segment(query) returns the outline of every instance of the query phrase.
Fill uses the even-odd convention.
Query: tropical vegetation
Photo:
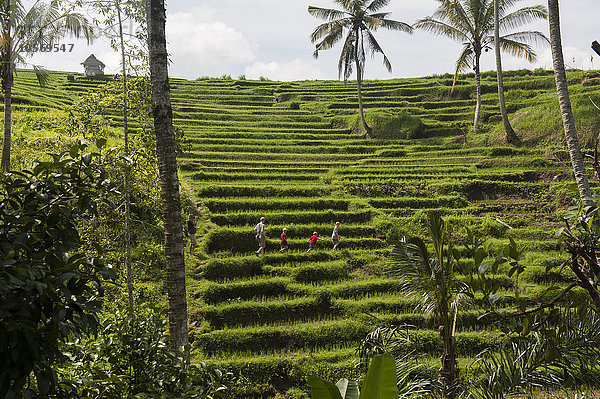
[[[11,396],[80,397],[309,397],[458,397],[502,398],[512,395],[542,396],[544,386],[563,396],[591,396],[598,388],[598,275],[596,255],[600,234],[596,207],[573,186],[573,168],[564,145],[563,125],[553,71],[505,71],[507,111],[520,136],[519,146],[507,147],[498,104],[496,71],[480,73],[482,134],[465,134],[474,115],[476,76],[469,73],[456,82],[450,74],[419,78],[361,82],[362,103],[373,126],[372,138],[357,134],[356,98],[353,89],[334,81],[281,82],[230,78],[167,81],[164,39],[164,3],[152,3],[158,15],[150,27],[152,83],[145,79],[125,79],[125,84],[108,79],[58,73],[41,89],[32,71],[19,71],[15,84],[13,171],[2,175],[0,276],[2,280],[1,337],[0,388]],[[590,155],[597,136],[597,111],[592,102],[600,95],[600,75],[595,71],[565,71],[584,155]],[[125,294],[127,241],[123,233],[123,172],[130,169],[132,297]],[[184,257],[181,216],[198,215],[198,252]],[[267,256],[257,258],[253,227],[261,216],[267,217]],[[340,250],[331,251],[328,233],[340,221]],[[124,154],[122,124],[127,117],[132,151]],[[317,230],[324,241],[307,253],[307,238]],[[281,254],[278,235],[287,228],[289,250]],[[175,212],[163,214],[164,203],[179,196]],[[124,96],[130,106],[123,114]],[[159,129],[169,137],[154,136]]]
[[[55,41],[69,34],[79,37],[83,36],[90,42],[93,37],[93,29],[85,17],[74,11],[63,2],[54,0],[48,3],[37,1],[27,10],[20,0],[9,0],[0,4],[0,25],[1,33],[0,58],[1,66],[0,77],[4,99],[4,107],[3,144],[0,168],[7,171],[10,167],[12,85],[16,64],[27,65],[24,54],[30,55],[38,51],[43,47],[60,46]],[[45,83],[48,76],[43,69],[34,65],[34,69],[41,85]]]
[[[308,12],[315,17],[329,21],[318,26],[311,35],[311,42],[316,43],[314,55],[316,59],[320,51],[327,50],[331,48],[344,37],[344,42],[338,63],[338,73],[345,81],[351,76],[353,69],[356,69],[359,114],[367,134],[372,132],[365,119],[363,109],[361,89],[361,82],[364,77],[365,64],[368,53],[374,54],[379,53],[383,56],[383,63],[388,71],[392,72],[392,65],[374,36],[372,31],[376,31],[379,27],[391,30],[397,30],[412,33],[412,27],[408,24],[386,18],[389,14],[380,10],[389,4],[389,0],[373,0],[366,2],[362,0],[335,0],[344,10],[326,9],[309,5]]]
[[[440,4],[435,13],[430,17],[424,18],[416,22],[413,26],[431,33],[444,36],[463,43],[463,49],[456,62],[455,81],[459,74],[472,69],[475,74],[476,104],[473,128],[474,134],[478,132],[481,108],[480,60],[483,53],[489,50],[494,42],[494,0],[437,0]],[[526,58],[530,62],[535,61],[537,54],[530,44],[549,41],[544,34],[537,31],[520,31],[499,36],[498,45],[502,50],[515,56]],[[514,11],[508,12],[519,1],[498,1],[499,29],[506,30],[517,28],[534,20],[547,18],[547,9],[541,5],[524,7]]]

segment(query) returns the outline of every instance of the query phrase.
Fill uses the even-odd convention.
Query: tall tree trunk
[[[10,169],[11,149],[11,129],[12,107],[11,98],[13,81],[12,58],[11,45],[12,47],[10,12],[10,0],[8,0],[8,10],[9,8],[5,29],[3,30],[4,46],[1,50],[1,54],[2,62],[1,66],[2,80],[2,89],[4,96],[4,115],[3,128],[4,132],[3,141],[2,155],[0,163],[0,168],[5,171]]]
[[[450,399],[456,398],[457,392],[457,386],[458,370],[456,366],[456,343],[449,315],[450,311],[448,302],[444,299],[440,310],[441,322],[439,329],[443,344],[443,353],[440,359],[441,363],[441,367],[438,373],[438,381],[442,384],[444,391],[444,397]],[[446,287],[442,287],[442,296],[447,297]]]
[[[361,89],[362,75],[362,69],[360,65],[358,56],[359,52],[359,30],[356,31],[355,48],[355,59],[357,78],[358,104],[359,102],[359,113],[364,127],[368,136],[372,135],[371,134],[372,130],[366,122],[364,115],[363,109]]]
[[[476,52],[475,57],[475,67],[474,67],[476,83],[476,106],[474,120],[473,131],[474,135],[478,133],[478,128],[480,117],[481,101],[482,103],[481,96],[481,87],[480,64],[480,54]]]
[[[164,4],[164,0],[148,0],[148,19],[149,61],[150,67],[152,94],[152,105],[156,138],[161,190],[161,195],[165,234],[165,250],[167,269],[167,290],[169,309],[169,328],[176,347],[187,345],[188,339],[184,251],[178,174],[175,147],[175,137],[172,122],[172,113],[168,72],[167,65],[167,55],[165,29],[166,15]]]
[[[494,0],[494,33],[495,51],[497,75],[499,102],[502,120],[505,130],[506,135],[505,138],[507,142],[513,144],[517,142],[517,137],[510,123],[507,113],[504,94],[502,66],[500,49],[499,26],[499,0]]]
[[[131,236],[130,232],[131,226],[130,197],[129,183],[130,179],[130,165],[126,163],[124,174],[125,213],[125,249],[126,279],[128,299],[128,304],[130,315],[133,315],[134,300],[133,295],[132,268],[131,261]],[[117,13],[119,29],[122,68],[123,100],[123,121],[124,143],[124,150],[126,157],[129,157],[128,122],[127,82],[126,75],[125,52],[121,11],[120,0],[116,0],[115,5],[117,9]]]
[[[553,59],[554,72],[560,108],[567,145],[577,185],[582,202],[586,205],[593,205],[592,196],[589,184],[584,161],[581,151],[570,101],[564,63],[561,38],[558,0],[548,0],[548,4],[551,48]]]

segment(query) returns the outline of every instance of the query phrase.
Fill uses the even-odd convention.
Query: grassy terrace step
[[[307,238],[311,236],[314,231],[317,231],[322,238],[328,239],[333,228],[333,224],[319,224],[315,223],[307,224],[273,224],[267,221],[266,230],[266,236],[274,239],[279,238],[283,228],[287,228],[287,234],[289,238]],[[354,224],[341,224],[339,230],[342,237],[342,242],[347,238],[375,238],[377,234],[374,227],[361,223]],[[253,226],[249,230],[249,226],[229,226],[212,230],[215,232],[221,232],[225,230],[232,235],[231,239],[239,239],[243,236],[250,234],[252,235],[252,240],[254,240],[253,231]]]
[[[367,280],[355,280],[340,282],[334,282],[329,284],[309,285],[297,283],[292,277],[276,277],[270,278],[262,276],[258,276],[243,281],[231,282],[226,283],[206,282],[195,295],[209,304],[214,304],[236,300],[244,300],[286,296],[315,296],[325,292],[332,297],[341,298],[347,298],[379,292],[389,292],[396,289],[398,284],[395,280],[384,278],[375,278]]]
[[[284,327],[249,327],[216,331],[201,335],[197,338],[195,346],[200,348],[205,356],[212,356],[216,354],[257,353],[264,354],[269,351],[308,349],[335,349],[341,342],[358,344],[373,328],[368,325],[354,320],[334,320],[309,323],[299,323]],[[442,349],[442,342],[438,332],[431,330],[422,330],[409,332],[409,341],[404,344],[403,352],[421,354],[436,355]],[[501,340],[497,334],[487,333],[459,332],[456,337],[457,343],[457,351],[464,356],[474,356],[483,350],[490,348]]]
[[[295,154],[302,153],[305,157],[310,154],[373,154],[379,149],[375,146],[356,146],[349,144],[341,146],[331,145],[300,145],[278,146],[277,143],[267,142],[261,145],[232,145],[224,146],[220,144],[195,144],[193,147],[194,151],[209,152],[220,152],[227,153],[234,152],[239,154],[244,153],[253,153],[268,152],[271,154]]]
[[[295,209],[298,210],[305,210],[326,209],[348,211],[349,201],[342,199],[330,197],[331,198],[315,198],[309,199],[301,197],[291,198],[287,198],[284,200],[275,200],[268,198],[260,198],[252,197],[253,198],[217,199],[204,201],[203,204],[212,212],[218,213],[245,210],[270,210],[275,211]]]
[[[279,139],[275,142],[270,141],[258,142],[252,138],[236,138],[232,139],[208,138],[201,138],[192,137],[190,141],[202,145],[222,145],[228,147],[244,145],[249,146],[261,145],[269,147],[282,146],[326,146],[330,145],[343,146],[351,145],[358,146],[375,147],[398,148],[397,144],[391,140],[382,140],[360,139],[352,138],[347,136],[340,140],[332,140],[328,138],[316,140],[309,140],[305,137],[304,139],[297,139],[293,140],[288,138],[283,138]]]
[[[371,212],[367,210],[363,211],[343,211],[325,210],[323,211],[309,211],[287,212],[257,212],[249,211],[244,213],[228,214],[213,214],[210,218],[212,222],[220,226],[233,225],[241,225],[254,226],[262,215],[273,224],[287,224],[330,223],[334,223],[338,221],[342,223],[349,223],[368,222],[371,218]]]
[[[314,162],[321,161],[325,162],[338,161],[357,161],[364,158],[366,154],[350,154],[306,153],[285,153],[245,152],[238,153],[234,152],[221,152],[199,151],[188,151],[182,157],[182,159],[197,159],[210,158],[223,160],[268,161],[275,161],[279,160],[292,161],[309,161]]]
[[[186,136],[197,140],[209,138],[214,139],[246,139],[251,138],[255,140],[318,140],[347,140],[350,133],[342,129],[336,132],[329,129],[322,131],[317,131],[309,129],[303,132],[296,129],[292,130],[284,130],[274,131],[270,130],[258,131],[223,131],[213,130],[209,131],[203,130],[196,131],[188,128],[186,131]]]
[[[326,129],[332,126],[330,123],[321,121],[313,122],[307,122],[284,120],[272,120],[269,118],[264,118],[257,120],[248,122],[229,120],[223,121],[219,121],[219,125],[222,127],[227,126],[235,127],[239,129],[249,127],[276,128],[285,128],[290,129],[299,128]],[[180,118],[174,118],[174,122],[175,124],[184,128],[188,126],[194,126],[198,127],[202,126],[206,126],[210,127],[216,124],[214,121],[206,120],[192,120]]]
[[[244,185],[234,185],[220,184],[218,185],[209,184],[202,186],[196,186],[193,193],[199,198],[212,198],[210,197],[229,198],[255,196],[261,197],[265,196],[282,197],[304,196],[308,197],[319,196],[329,196],[331,189],[320,185],[314,186],[279,186],[275,187],[268,184],[261,185],[257,184],[252,186]]]
[[[254,233],[250,230],[244,233],[239,233],[228,230],[213,230],[207,237],[203,245],[204,250],[209,254],[225,252],[232,253],[251,253],[257,250],[257,243],[254,237]],[[387,246],[385,242],[378,238],[370,237],[344,237],[341,241],[339,249],[374,249],[383,248]],[[288,235],[289,252],[301,251],[305,251],[309,248],[308,239],[311,235],[310,233],[301,237],[296,237],[292,238]],[[282,232],[279,230],[272,239],[267,237],[265,251],[270,252],[279,252],[280,246],[279,236]],[[317,246],[316,251],[331,248],[332,245],[331,240],[327,235],[323,235]]]
[[[447,196],[442,196],[435,198],[406,197],[402,198],[384,198],[370,199],[368,200],[369,204],[376,208],[394,209],[399,208],[412,208],[416,209],[423,208],[423,209],[430,208],[446,207],[457,208],[464,208],[468,206],[468,202],[464,196],[458,195],[451,195]]]
[[[369,159],[364,160],[360,163],[367,168],[374,167],[381,167],[382,165],[405,166],[409,166],[413,164],[426,165],[437,165],[441,164],[446,165],[476,165],[480,162],[491,159],[487,156],[466,156],[462,157],[450,155],[430,158],[415,157],[405,151],[401,157],[389,158],[374,157]]]
[[[310,252],[287,252],[284,254],[274,253],[270,253],[263,257],[256,257],[254,254],[250,256],[239,256],[223,258],[212,258],[205,262],[197,271],[200,276],[208,280],[222,282],[251,277],[265,274],[264,267],[269,266],[275,267],[280,266],[294,266],[306,262],[325,262],[333,260],[347,259],[347,262],[354,262],[358,257],[366,254],[362,251],[340,251],[336,252],[328,251],[314,251]],[[368,252],[369,256],[372,256],[371,261],[377,258],[372,252]]]
[[[286,173],[290,171],[283,170],[279,171],[275,170],[270,173],[252,173],[252,169],[246,172],[248,173],[240,172],[242,173],[209,172],[201,171],[189,174],[188,177],[196,181],[225,181],[229,182],[236,181],[277,181],[281,182],[298,181],[318,181],[321,177],[321,173],[308,173],[304,172]]]
[[[174,110],[173,117],[177,120],[200,119],[206,122],[241,122],[247,123],[252,122],[260,122],[264,120],[265,116],[264,114],[236,114],[225,113],[221,114],[213,113],[207,113],[195,112],[190,109],[182,109],[181,108]],[[268,116],[270,122],[279,122],[316,123],[322,123],[322,117],[310,115],[280,115],[269,113]]]
[[[349,130],[345,128],[339,129],[332,129],[327,127],[321,128],[309,128],[305,127],[285,128],[250,126],[224,125],[203,126],[201,125],[187,125],[185,131],[191,133],[189,134],[194,136],[195,132],[200,132],[200,138],[203,134],[218,133],[243,134],[282,134],[288,133],[291,134],[318,134],[327,137],[331,135],[335,136],[340,135],[348,136]]]
[[[180,169],[184,171],[197,171],[204,173],[208,176],[216,173],[225,175],[221,180],[231,180],[233,179],[227,176],[229,174],[242,173],[252,173],[261,174],[265,172],[265,168],[239,167],[206,167],[190,164],[182,164]],[[311,167],[310,169],[303,167],[272,167],[268,169],[269,175],[273,174],[284,175],[290,174],[291,175],[300,175],[307,172],[319,175],[329,172],[329,168],[325,168]],[[293,176],[289,177],[294,180],[315,180],[309,177],[306,179],[297,178]],[[265,180],[263,178],[256,180]]]
[[[248,301],[230,304],[205,306],[191,314],[191,320],[197,322],[204,321],[208,321],[213,328],[220,329],[227,327],[245,326],[256,325],[260,323],[271,323],[287,321],[303,321],[321,318],[328,318],[336,315],[332,311],[330,302],[321,298],[296,298],[292,299],[279,299],[271,301]]]
[[[349,166],[355,163],[351,161],[346,161],[334,162],[330,161],[318,162],[299,161],[297,162],[274,160],[270,162],[247,160],[226,160],[204,159],[184,159],[182,163],[186,168],[201,167],[213,167],[236,168],[268,168],[270,169],[274,167],[283,168],[302,168],[305,170],[308,168],[328,168],[326,169]]]

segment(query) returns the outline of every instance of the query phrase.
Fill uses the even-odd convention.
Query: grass
[[[205,222],[198,237],[205,251],[187,267],[194,360],[208,360],[220,367],[244,374],[254,386],[238,387],[237,397],[273,397],[290,389],[306,389],[305,375],[314,372],[329,380],[360,375],[352,365],[355,348],[362,335],[378,324],[412,324],[418,327],[410,348],[424,369],[433,375],[439,367],[439,345],[435,317],[416,311],[417,301],[398,294],[396,283],[385,274],[385,257],[393,243],[405,236],[426,235],[425,216],[428,209],[440,210],[451,227],[450,236],[463,256],[469,256],[463,244],[466,225],[496,248],[512,237],[528,251],[522,262],[527,269],[518,283],[507,277],[503,268],[498,276],[507,290],[500,301],[510,306],[512,284],[518,284],[523,295],[535,300],[552,284],[562,284],[570,278],[568,272],[546,273],[546,266],[562,260],[554,233],[569,202],[571,177],[568,156],[561,145],[561,125],[551,75],[509,70],[505,86],[512,123],[525,145],[518,147],[506,146],[498,117],[495,81],[491,74],[483,82],[483,132],[475,138],[469,133],[474,107],[474,77],[464,75],[451,94],[452,76],[364,82],[364,104],[368,115],[405,112],[425,123],[423,138],[374,140],[351,133],[351,122],[356,119],[354,88],[336,81],[275,82],[225,79],[188,81],[173,79],[173,113],[192,147],[179,158],[182,180],[200,206],[196,211]],[[19,140],[29,140],[42,153],[64,138],[48,132],[60,125],[64,107],[100,83],[77,76],[70,84],[62,74],[47,88],[39,89],[31,73],[19,73],[15,87],[14,136]],[[479,317],[482,309],[462,309],[458,319],[460,365],[465,371],[478,350],[497,341],[498,332]],[[569,74],[578,127],[587,147],[598,130],[598,112],[591,108],[587,95],[597,98],[600,88],[578,71]],[[267,257],[257,257],[253,229],[260,216],[267,217]],[[342,221],[340,252],[330,250],[329,234],[335,222]],[[327,240],[319,251],[307,253],[307,238],[314,230]],[[291,251],[280,255],[278,235],[287,226]],[[112,124],[118,124],[122,117],[112,111]]]

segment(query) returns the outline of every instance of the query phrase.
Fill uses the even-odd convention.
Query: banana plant
[[[344,378],[340,379],[336,384],[324,380],[316,376],[312,375],[308,377],[308,382],[311,388],[311,393],[312,399],[397,399],[399,394],[397,386],[396,371],[396,366],[393,356],[389,355],[379,355],[374,357],[368,370],[367,375],[360,390],[357,381]]]

